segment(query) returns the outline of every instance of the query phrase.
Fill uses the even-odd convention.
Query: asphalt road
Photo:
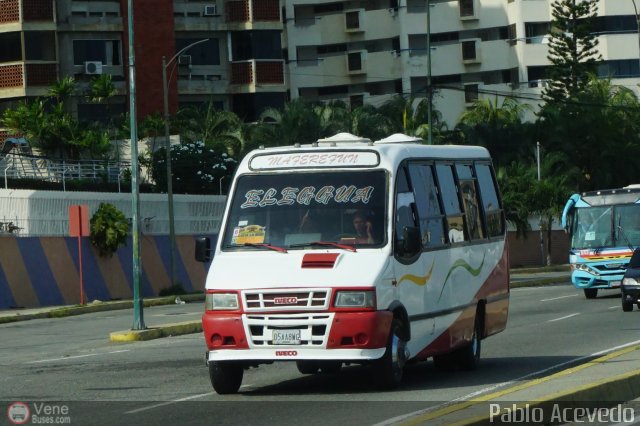
[[[373,388],[368,368],[360,366],[345,367],[341,374],[308,376],[299,374],[293,363],[276,363],[247,371],[239,395],[219,396],[212,391],[204,361],[205,346],[201,335],[185,335],[149,341],[118,344],[109,342],[108,332],[131,328],[132,310],[114,311],[56,319],[34,320],[0,325],[0,401],[46,401],[67,407],[72,424],[203,424],[304,424],[308,425],[384,423],[393,418],[455,400],[462,400],[570,366],[595,354],[640,339],[640,311],[622,313],[618,291],[603,292],[594,300],[588,300],[568,283],[563,285],[512,289],[508,330],[483,341],[481,368],[472,372],[440,372],[429,362],[406,367],[404,384],[397,391],[381,392]],[[147,326],[197,319],[202,311],[201,303],[147,308],[143,312]],[[0,425],[8,420],[0,413]]]

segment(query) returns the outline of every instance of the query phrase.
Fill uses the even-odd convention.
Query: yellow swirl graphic
[[[428,282],[431,277],[435,261],[434,261],[426,275],[422,276],[419,276],[411,274],[407,274],[402,276],[398,282],[398,285],[404,281],[409,281],[415,284],[420,286],[424,286]]]

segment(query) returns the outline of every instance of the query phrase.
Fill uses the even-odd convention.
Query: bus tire
[[[402,323],[400,319],[394,318],[392,322],[387,345],[384,355],[379,359],[374,361],[373,366],[373,376],[374,380],[379,387],[386,389],[393,389],[399,386],[402,380],[404,367],[407,360],[406,347],[406,342],[401,337]]]
[[[585,288],[584,290],[584,294],[587,300],[588,299],[595,299],[597,296],[598,289],[596,288]]]
[[[233,394],[238,392],[243,378],[244,369],[241,364],[233,362],[221,362],[211,361],[209,365],[210,380],[214,389],[217,393],[222,395],[227,394]]]
[[[301,374],[317,374],[320,368],[319,362],[314,360],[296,360],[296,366],[298,370]]]
[[[479,366],[481,351],[481,332],[482,334],[481,325],[482,323],[480,315],[476,315],[473,334],[469,343],[456,351],[457,363],[460,369],[465,370],[474,370]]]
[[[629,301],[624,300],[624,297],[622,300],[622,310],[625,312],[631,312],[633,309],[633,303]]]

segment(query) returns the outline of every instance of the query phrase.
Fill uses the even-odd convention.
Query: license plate
[[[611,287],[620,287],[621,283],[621,281],[612,281],[611,283]]]
[[[272,341],[274,345],[300,345],[300,338],[301,332],[298,328],[297,330],[273,330]]]

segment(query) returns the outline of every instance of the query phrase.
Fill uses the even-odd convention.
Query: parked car
[[[622,308],[624,312],[629,312],[633,310],[633,303],[637,304],[640,310],[640,247],[639,249],[635,249],[622,280],[621,291]]]

